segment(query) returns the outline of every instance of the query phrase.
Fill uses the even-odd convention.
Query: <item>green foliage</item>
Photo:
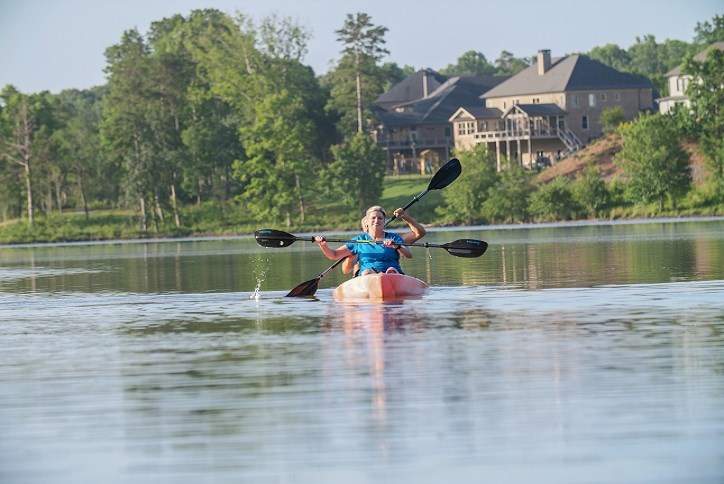
[[[617,162],[624,170],[628,177],[627,189],[631,199],[639,203],[659,202],[659,210],[663,210],[665,201],[669,199],[675,207],[676,199],[682,196],[689,188],[691,181],[691,175],[688,156],[679,145],[677,134],[674,130],[670,118],[656,114],[640,116],[634,123],[623,126],[622,131],[624,138],[623,147],[617,156]]]
[[[327,186],[327,197],[338,201],[342,207],[352,210],[356,209],[361,216],[369,206],[378,204],[382,193],[382,183],[385,174],[386,164],[383,152],[367,134],[357,133],[350,138],[347,143],[331,147],[333,161],[325,167],[322,176],[322,186]]]
[[[601,47],[599,46],[593,48],[587,55],[592,59],[600,62],[622,72],[628,72],[631,64],[631,56],[626,51],[615,44],[607,44]]]
[[[690,82],[687,93],[690,97],[696,125],[699,132],[702,149],[707,156],[714,175],[715,184],[718,188],[716,199],[720,202],[724,202],[724,89],[722,89],[722,79],[724,79],[724,50],[714,49],[709,50],[703,62],[697,62],[692,59],[685,61],[684,70],[692,74],[699,82]],[[718,22],[722,22],[721,17]]]
[[[462,169],[462,176],[456,181],[453,189],[444,191],[442,195],[445,203],[436,210],[437,215],[442,216],[446,223],[454,224],[458,223],[469,224],[483,222],[482,208],[489,188],[493,186],[497,180],[494,156],[487,151],[484,144],[479,144],[472,150],[463,151],[456,154],[461,163]]]
[[[542,186],[530,196],[530,211],[539,221],[546,221],[569,220],[575,217],[580,210],[580,208],[574,199],[571,187],[571,184],[567,178],[561,176]]]
[[[508,76],[512,76],[522,71],[531,65],[531,61],[527,59],[517,58],[511,53],[505,50],[500,53],[499,58],[494,61],[495,75]]]
[[[283,91],[279,94],[272,94],[257,105],[254,123],[243,131],[248,159],[244,161],[239,160],[234,163],[234,175],[244,183],[244,190],[240,197],[258,218],[272,222],[283,220],[286,226],[290,227],[292,223],[292,212],[296,209],[300,217],[300,222],[304,222],[305,212],[305,195],[314,189],[316,165],[307,144],[311,138],[312,124],[306,116],[306,112],[300,99],[291,93]]]
[[[695,28],[694,44],[698,46],[707,47],[717,42],[724,41],[724,15],[716,15],[711,21],[697,22],[697,26]]]
[[[528,219],[528,201],[533,189],[530,183],[531,174],[525,172],[517,163],[508,161],[505,169],[498,174],[496,182],[487,192],[487,197],[483,204],[482,211],[484,217],[493,222],[509,222],[524,221]]]
[[[605,183],[602,179],[594,163],[589,163],[584,170],[581,176],[574,181],[571,188],[574,201],[590,219],[600,216],[602,212],[609,204],[611,199],[611,195]]]
[[[479,76],[493,75],[495,72],[495,67],[490,63],[489,63],[484,54],[471,50],[464,53],[458,58],[456,63],[449,65],[440,71],[440,73],[450,76],[472,74]]]
[[[328,111],[336,111],[340,116],[338,130],[344,135],[364,131],[363,121],[371,117],[367,108],[383,90],[385,79],[376,63],[385,55],[389,53],[384,47],[385,41],[384,36],[388,29],[386,27],[373,25],[370,16],[364,13],[357,13],[356,15],[348,14],[342,28],[336,31],[338,41],[343,44],[342,57],[331,79],[330,99],[327,107]]]
[[[619,125],[623,123],[626,119],[623,109],[619,106],[614,106],[616,107],[605,108],[602,113],[599,119],[599,122],[603,128],[604,133],[609,134],[614,132]]]

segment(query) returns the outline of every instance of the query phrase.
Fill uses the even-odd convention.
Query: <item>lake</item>
[[[386,304],[334,302],[330,291],[346,278],[337,269],[322,279],[315,298],[284,298],[291,287],[316,277],[331,264],[314,244],[301,240],[284,249],[261,248],[251,237],[162,241],[0,247],[0,483],[153,482],[558,482],[724,482],[724,218],[435,229],[423,241],[440,244],[463,238],[485,239],[491,246],[480,259],[458,258],[439,248],[413,248],[414,260],[402,262],[406,272],[430,283],[431,290],[421,298]]]

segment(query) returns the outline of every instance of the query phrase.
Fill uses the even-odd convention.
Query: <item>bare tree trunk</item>
[[[178,228],[181,226],[180,221],[180,217],[178,208],[176,192],[175,185],[175,179],[176,177],[174,172],[174,183],[172,183],[170,187],[171,191],[171,202],[174,215],[175,226]]]
[[[83,179],[83,171],[80,166],[77,170],[79,185],[79,190],[85,217],[86,220],[89,220],[89,212],[86,195],[85,193]]]
[[[298,194],[299,201],[300,217],[301,222],[304,223],[305,221],[305,203],[302,191],[301,183],[299,175],[295,174],[296,187]]]
[[[141,223],[143,232],[145,233],[148,231],[147,220],[146,204],[145,199],[144,197],[140,197],[141,219]]]
[[[360,54],[356,53],[356,92],[357,108],[358,128],[358,132],[363,132],[362,115],[362,110],[361,87],[360,59]]]

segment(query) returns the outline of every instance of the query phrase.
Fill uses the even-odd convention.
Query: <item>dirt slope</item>
[[[623,171],[613,161],[615,155],[621,150],[622,140],[620,136],[610,135],[587,146],[575,155],[568,158],[541,172],[535,179],[536,183],[544,184],[559,176],[566,176],[572,179],[576,178],[590,160],[594,161],[604,180],[608,182],[622,175]],[[703,181],[706,175],[706,168],[703,154],[699,151],[698,143],[686,142],[681,145],[690,156],[694,183],[699,183]]]

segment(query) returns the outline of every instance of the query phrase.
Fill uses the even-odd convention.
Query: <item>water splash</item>
[[[255,288],[253,292],[250,297],[250,299],[254,300],[259,301],[260,297],[260,289],[263,279],[257,279],[257,283]]]

